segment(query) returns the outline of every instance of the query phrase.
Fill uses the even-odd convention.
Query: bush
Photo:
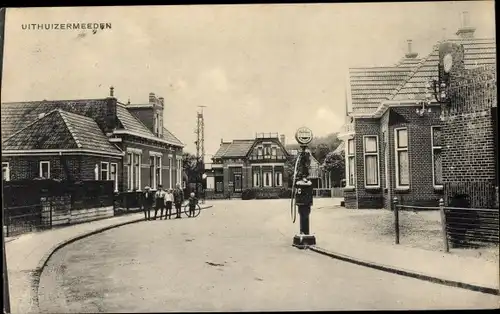
[[[248,189],[243,190],[242,195],[242,199],[245,200],[255,199],[256,196],[255,191],[254,189],[250,188]]]
[[[286,198],[290,199],[292,196],[292,189],[290,188],[282,187],[281,189],[280,187],[279,196],[281,198]]]

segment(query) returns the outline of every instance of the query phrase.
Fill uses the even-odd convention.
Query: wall
[[[469,195],[470,207],[489,208],[497,207],[495,186],[497,186],[496,154],[496,149],[494,133],[496,127],[492,113],[492,108],[497,106],[496,93],[496,70],[492,68],[480,68],[472,71],[459,69],[453,75],[450,94],[451,102],[445,116],[445,126],[443,134],[444,145],[443,154],[443,169],[445,193],[445,204],[450,205],[452,198],[457,194]]]
[[[401,204],[421,206],[438,206],[439,200],[442,196],[442,191],[433,187],[432,171],[431,126],[438,126],[442,124],[440,120],[440,109],[437,107],[432,107],[431,112],[420,116],[415,111],[422,106],[412,106],[410,107],[400,107],[390,108],[389,129],[390,169],[389,170],[391,187],[390,194],[393,197],[397,197]],[[409,153],[410,190],[397,190],[395,187],[396,170],[395,157],[395,137],[394,130],[400,127],[408,127]]]
[[[50,161],[50,166],[51,178],[55,179],[68,180],[63,163],[66,163],[67,169],[74,180],[94,180],[95,178],[94,169],[96,164],[100,164],[100,162],[113,162],[118,163],[118,171],[120,171],[120,167],[121,159],[106,157],[79,155],[62,155],[63,161],[61,161],[61,156],[57,155],[51,156],[2,156],[2,162],[9,162],[10,174],[10,180],[34,179],[39,177],[39,161]]]
[[[162,184],[164,188],[169,188],[170,177],[169,172],[169,160],[168,162],[169,155],[172,155],[172,175],[171,188],[175,188],[178,179],[176,177],[176,156],[182,156],[182,148],[176,148],[172,151],[167,150],[168,144],[157,144],[154,142],[136,139],[129,137],[124,137],[122,143],[120,143],[120,148],[126,152],[128,148],[142,149],[141,170],[141,191],[146,185],[150,187],[150,163],[149,159],[150,155],[150,151],[162,153]],[[128,173],[128,165],[123,164],[122,171],[119,181],[119,191],[127,191]],[[127,162],[125,157],[123,162]]]
[[[365,189],[364,150],[363,135],[379,135],[379,151],[380,153],[380,119],[356,119],[355,128],[355,152],[356,168],[355,168],[357,203],[357,208],[361,209],[366,208],[383,208],[383,202],[381,188],[373,189]],[[379,153],[379,165],[382,164],[381,157]],[[379,173],[380,171],[380,165],[379,167]]]

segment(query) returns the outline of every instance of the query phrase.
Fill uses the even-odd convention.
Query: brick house
[[[461,45],[452,42],[441,44],[439,51],[439,69],[441,79],[447,87],[448,100],[443,106],[442,143],[443,150],[442,154],[444,197],[445,205],[456,207],[491,208],[498,208],[498,138],[496,69],[495,65],[488,65],[472,69],[467,68],[467,58]],[[451,55],[452,65],[448,75],[444,70],[444,64],[443,60],[447,54]]]
[[[139,191],[146,185],[156,188],[160,184],[170,187],[182,182],[182,152],[183,144],[163,126],[164,99],[156,97],[152,92],[149,96],[149,103],[142,105],[123,104],[113,96],[113,87],[108,98],[92,99],[37,101],[1,103],[2,160],[3,178],[7,180],[33,179],[40,177],[64,180],[113,180],[116,192]]]
[[[242,192],[246,189],[256,187],[268,189],[287,186],[287,179],[284,167],[289,155],[277,133],[259,133],[254,139],[242,140],[234,140],[230,142],[225,142],[221,139],[220,149],[213,155],[211,167],[213,174],[215,186],[213,191],[207,191],[207,197],[216,198],[224,198],[229,196],[240,197]]]
[[[438,79],[439,48],[441,43],[436,44],[429,55],[421,59],[411,49],[411,41],[409,41],[408,53],[394,66],[374,68],[351,68],[347,93],[347,122],[338,136],[344,140],[346,167],[346,185],[344,189],[345,204],[347,208],[388,208],[392,199],[396,197],[405,204],[425,206],[437,206],[444,192],[442,128],[445,117],[441,110],[441,104],[436,101],[426,85],[432,79]],[[458,38],[446,41],[462,45],[464,49],[465,68],[469,69],[489,65],[494,65],[496,61],[495,39],[479,39],[472,37],[475,29],[465,26],[457,31]]]

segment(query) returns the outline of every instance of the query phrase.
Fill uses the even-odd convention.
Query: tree
[[[345,159],[343,154],[337,154],[333,152],[327,153],[327,155],[323,163],[324,170],[329,172],[331,177],[332,183],[335,186],[340,186],[340,181],[344,178],[345,174]]]
[[[196,182],[196,178],[200,175],[197,167],[201,166],[197,163],[197,161],[196,156],[190,153],[186,152],[184,152],[182,156],[183,170],[186,175],[188,179],[188,183],[191,182]]]

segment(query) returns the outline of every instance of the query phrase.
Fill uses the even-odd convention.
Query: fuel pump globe
[[[304,249],[316,244],[316,240],[315,236],[310,234],[310,225],[309,220],[312,204],[313,206],[313,188],[312,183],[309,179],[310,154],[307,150],[307,146],[312,140],[313,135],[311,130],[305,127],[300,127],[294,136],[301,147],[301,151],[298,155],[298,159],[294,171],[294,181],[292,187],[292,195],[291,206],[293,221],[294,223],[297,209],[298,209],[300,225],[300,233],[294,237],[292,245],[300,249]]]

